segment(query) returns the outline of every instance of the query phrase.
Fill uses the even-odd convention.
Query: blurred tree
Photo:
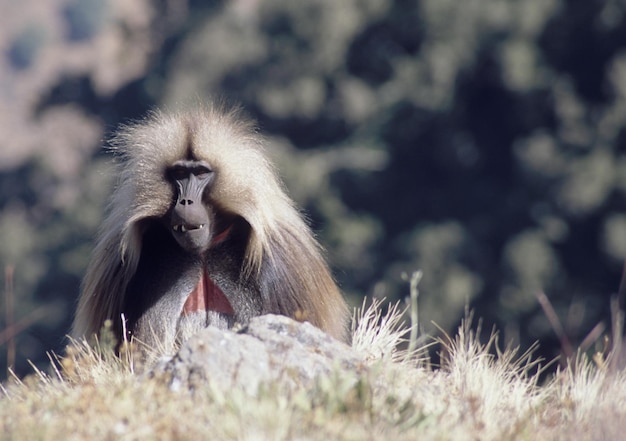
[[[74,0],[69,2],[63,11],[63,15],[66,21],[69,40],[76,41],[87,40],[92,38],[97,35],[104,25],[107,16],[108,0]]]

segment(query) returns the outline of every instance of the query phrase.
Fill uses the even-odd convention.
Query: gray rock
[[[152,375],[169,374],[172,390],[203,388],[210,381],[212,385],[226,391],[236,386],[253,395],[257,393],[260,385],[278,382],[282,387],[311,387],[320,376],[331,374],[335,368],[356,376],[366,371],[366,365],[362,357],[351,348],[308,323],[300,323],[283,316],[265,315],[251,319],[248,325],[237,331],[226,330],[210,327],[204,329],[186,341],[171,359],[159,362],[152,370]]]

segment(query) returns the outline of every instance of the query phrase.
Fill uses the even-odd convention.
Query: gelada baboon
[[[131,336],[151,347],[169,348],[207,325],[227,328],[261,314],[275,313],[310,322],[338,339],[347,340],[347,307],[322,256],[319,246],[277,177],[263,151],[262,141],[255,131],[255,127],[236,110],[215,105],[171,114],[155,112],[144,121],[124,127],[111,142],[111,149],[119,155],[119,179],[84,279],[72,332],[74,338],[90,337],[99,332],[106,320],[111,320],[117,340]]]

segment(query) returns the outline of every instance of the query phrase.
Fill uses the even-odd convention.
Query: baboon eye
[[[212,170],[207,167],[203,166],[198,166],[193,168],[192,173],[197,177],[201,179],[208,178],[209,176],[212,172]]]
[[[199,163],[196,161],[179,161],[167,170],[168,178],[174,181],[179,181],[187,179],[192,175],[202,180],[208,179],[213,172],[206,163]]]
[[[188,168],[180,166],[176,166],[171,168],[168,173],[171,179],[177,181],[185,179],[189,177],[190,172]]]

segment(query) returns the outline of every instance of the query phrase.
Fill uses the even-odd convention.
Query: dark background
[[[600,321],[610,328],[609,301],[618,288],[626,247],[626,131],[626,5],[618,0],[425,0],[187,1],[165,0],[24,0],[18,3],[2,0],[0,24],[0,214],[0,262],[4,284],[13,281],[14,310],[16,354],[13,368],[20,375],[31,371],[27,359],[45,366],[47,350],[62,351],[92,242],[113,184],[108,159],[100,147],[118,124],[141,117],[148,109],[218,96],[242,104],[267,136],[290,193],[305,210],[325,247],[339,283],[353,307],[361,304],[363,296],[405,299],[409,287],[402,274],[423,270],[419,302],[421,323],[425,334],[438,335],[431,321],[453,333],[468,303],[489,330],[494,324],[502,333],[501,341],[525,347],[539,339],[541,356],[553,358],[562,348],[535,294],[544,291],[575,347]],[[7,364],[7,332],[0,335],[0,363]],[[3,300],[0,330],[8,327]]]

